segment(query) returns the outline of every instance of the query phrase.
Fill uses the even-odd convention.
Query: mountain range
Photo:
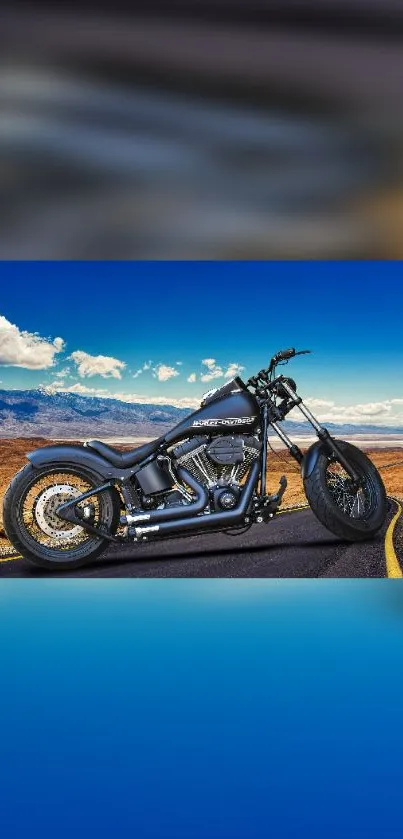
[[[190,412],[171,405],[164,405],[128,403],[108,398],[84,396],[67,392],[51,392],[41,388],[33,390],[0,390],[0,437],[26,437],[37,436],[53,439],[76,439],[95,437],[104,438],[141,437],[153,437],[161,435]]]
[[[157,437],[166,432],[191,412],[190,409],[179,408],[169,404],[165,405],[130,403],[108,398],[84,396],[67,392],[51,392],[41,388],[33,390],[0,390],[0,437],[6,438],[17,437],[43,437],[49,439],[66,439],[113,438],[117,439]],[[384,427],[369,425],[337,424],[327,423],[329,430],[338,435],[367,434],[403,434],[403,427]],[[287,422],[288,432],[295,435],[312,434],[311,426],[305,422]]]

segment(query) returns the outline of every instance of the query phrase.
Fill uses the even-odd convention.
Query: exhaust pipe
[[[155,510],[133,515],[129,514],[121,517],[121,524],[134,525],[138,525],[142,522],[150,522],[150,524],[193,517],[202,512],[208,504],[209,499],[208,493],[203,485],[196,481],[189,471],[180,466],[177,471],[180,479],[184,482],[195,492],[197,497],[195,501],[185,506],[169,507],[163,510]]]
[[[212,527],[229,527],[238,525],[243,523],[258,480],[260,469],[260,462],[254,462],[249,478],[242,491],[240,502],[236,508],[230,511],[213,513],[203,516],[193,515],[196,502],[187,508],[192,514],[190,518],[185,518],[185,510],[179,512],[175,510],[175,516],[169,516],[169,520],[164,521],[160,518],[158,523],[154,523],[148,526],[135,526],[136,539],[141,539],[153,535],[163,536],[178,533],[184,534],[204,530],[208,530]],[[165,511],[153,511],[161,514],[171,512],[169,509]],[[205,508],[207,501],[202,507],[200,512]]]

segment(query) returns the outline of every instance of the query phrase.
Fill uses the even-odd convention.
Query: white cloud
[[[403,405],[403,399],[397,398],[376,402],[358,403],[351,405],[338,405],[332,401],[308,398],[304,401],[312,410],[318,420],[323,423],[330,422],[334,423],[360,425],[365,424],[378,425],[382,427],[403,425],[403,411],[399,411],[395,406]],[[288,417],[293,420],[302,421],[302,414],[295,408]]]
[[[60,379],[64,379],[66,377],[70,376],[70,368],[68,367],[66,367],[55,373],[55,376]]]
[[[227,369],[224,374],[224,378],[229,378],[231,379],[241,374],[245,368],[239,364],[237,363],[230,363]]]
[[[355,407],[355,412],[359,415],[372,416],[376,416],[385,415],[391,412],[391,404],[380,402],[376,403],[357,404]]]
[[[193,383],[196,382],[196,374],[197,373],[193,372],[188,376],[187,380],[189,383]]]
[[[125,363],[115,358],[101,355],[93,356],[81,350],[77,350],[71,354],[70,358],[73,360],[77,367],[77,372],[81,378],[90,377],[98,375],[104,378],[110,378],[121,379],[121,371],[126,367]]]
[[[206,368],[207,366],[208,373],[202,373],[200,377],[202,382],[208,382],[217,378],[223,377],[224,373],[222,367],[218,365],[215,359],[211,358],[207,358],[201,362]]]
[[[179,375],[179,371],[173,367],[169,365],[161,363],[154,366],[152,361],[146,361],[142,366],[133,373],[133,378],[136,379],[145,372],[151,370],[152,376],[162,382]],[[183,362],[175,362],[177,366],[181,366]]]
[[[244,367],[237,363],[233,362],[228,365],[227,369],[225,369],[213,358],[205,358],[201,363],[207,368],[207,372],[202,373],[200,377],[202,382],[208,382],[218,378],[233,378],[241,373],[244,369]]]
[[[206,383],[218,378],[222,378],[223,374],[223,372],[219,367],[215,370],[201,375],[200,378],[203,383]]]
[[[322,399],[314,398],[308,398],[303,400],[308,407],[313,409],[316,408],[327,407],[331,408],[335,405],[334,401],[330,401]]]
[[[38,334],[20,330],[17,326],[8,321],[4,316],[0,316],[0,364],[7,366],[14,366],[34,370],[51,368],[55,363],[55,355],[61,352],[64,347],[64,340],[59,337],[54,339],[42,338]]]
[[[134,372],[133,377],[134,378],[136,378],[144,372],[150,370],[152,365],[152,361],[146,361],[139,369]]]
[[[174,377],[179,375],[179,372],[174,368],[165,364],[161,364],[154,368],[155,375],[161,383],[162,382],[166,381]]]

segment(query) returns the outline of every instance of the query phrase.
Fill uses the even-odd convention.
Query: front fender
[[[92,469],[105,478],[110,478],[115,476],[118,471],[111,464],[89,449],[81,445],[50,445],[30,452],[26,455],[34,468],[40,468],[44,466],[51,465],[63,466],[63,464],[74,464]]]
[[[313,444],[309,448],[304,456],[301,467],[301,473],[303,480],[309,477],[312,473],[320,456],[323,452],[327,451],[327,447],[325,443],[319,440]]]

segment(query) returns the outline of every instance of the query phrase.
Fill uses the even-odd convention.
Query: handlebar
[[[255,388],[260,387],[263,381],[263,387],[266,387],[272,380],[272,375],[275,368],[280,362],[284,362],[298,355],[308,354],[312,351],[308,350],[295,351],[295,348],[289,348],[278,352],[273,356],[267,369],[262,369],[256,375],[251,377],[246,384]]]
[[[295,348],[290,348],[278,352],[271,360],[271,365],[274,361],[274,365],[281,361],[287,360],[295,356],[296,352]]]
[[[283,361],[285,361],[298,355],[307,354],[311,352],[310,350],[295,351],[295,348],[290,348],[280,351],[274,355],[270,362],[269,366],[269,370],[272,371],[277,364]]]

